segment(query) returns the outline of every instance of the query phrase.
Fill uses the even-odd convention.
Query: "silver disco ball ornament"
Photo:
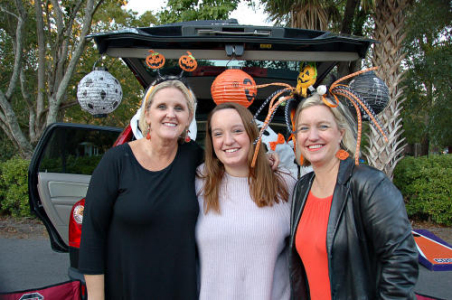
[[[377,77],[373,70],[362,74],[356,77],[351,81],[349,85],[350,89],[359,94],[364,101],[366,101],[376,114],[380,113],[386,106],[389,101],[389,90],[387,86],[384,81]]]
[[[118,107],[121,102],[123,94],[121,86],[118,80],[109,73],[105,67],[98,67],[88,74],[79,82],[77,90],[77,98],[81,108],[96,117],[103,117],[112,112]]]

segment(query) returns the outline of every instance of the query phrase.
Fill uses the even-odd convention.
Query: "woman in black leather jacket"
[[[312,165],[314,171],[301,178],[295,187],[291,219],[291,255],[290,266],[292,290],[292,299],[415,299],[414,288],[418,274],[418,255],[401,193],[383,173],[371,167],[364,165],[356,166],[351,158],[347,158],[349,154],[354,155],[356,141],[350,113],[340,105],[334,108],[322,101],[322,96],[314,95],[300,104],[295,115],[297,152],[303,154],[303,166]]]

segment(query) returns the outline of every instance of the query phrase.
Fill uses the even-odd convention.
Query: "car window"
[[[71,174],[84,174],[91,175],[100,160],[105,152],[112,147],[119,134],[117,131],[113,131],[97,130],[89,128],[56,128],[44,151],[43,156],[40,162],[39,172],[68,173]]]

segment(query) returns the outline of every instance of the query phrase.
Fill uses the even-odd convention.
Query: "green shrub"
[[[433,155],[416,158],[412,157],[406,157],[399,162],[394,172],[394,183],[400,190],[404,197],[408,214],[412,218],[431,221],[435,223],[449,226],[452,225],[452,203],[451,199],[452,193],[452,155]]]
[[[0,164],[0,170],[1,174],[0,179],[0,195],[1,203],[0,201],[1,210],[5,213],[10,214],[15,217],[27,217],[31,216],[28,200],[28,171],[29,161],[19,158],[13,158]]]

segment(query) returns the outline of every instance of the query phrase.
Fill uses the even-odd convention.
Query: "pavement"
[[[424,265],[419,265],[419,275],[415,290],[417,293],[446,300],[452,300],[452,271],[431,271],[423,266]]]
[[[8,292],[38,288],[63,282],[68,280],[67,272],[69,265],[69,256],[65,253],[57,253],[51,250],[49,241],[47,236],[27,238],[14,238],[10,237],[6,238],[0,235],[0,292]],[[431,271],[419,264],[419,277],[415,289],[417,293],[445,300],[452,300],[452,271]]]
[[[51,250],[50,243],[47,237],[22,239],[8,238],[4,238],[0,237],[0,293],[19,291],[31,289],[35,289],[63,282],[70,280],[67,274],[69,263],[69,257],[67,253],[58,253]]]

